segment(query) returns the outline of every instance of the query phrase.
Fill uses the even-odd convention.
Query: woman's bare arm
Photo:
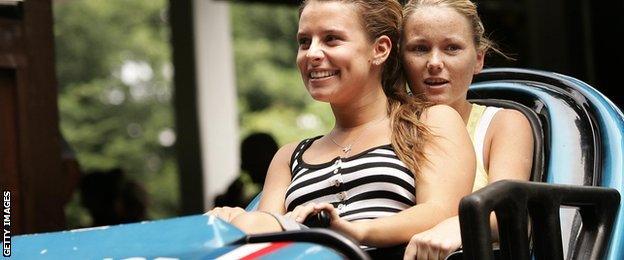
[[[262,196],[257,210],[266,211],[278,214],[286,214],[285,203],[285,197],[286,191],[291,181],[291,175],[289,167],[290,160],[293,152],[296,147],[297,143],[291,143],[280,148],[274,157],[269,167],[262,191]]]
[[[212,210],[209,214],[215,215],[229,222],[243,231],[249,234],[281,231],[281,227],[277,221],[270,215],[262,211],[278,214],[285,214],[284,197],[286,190],[289,185],[291,180],[289,166],[290,157],[297,143],[293,143],[280,148],[274,157],[269,167],[266,178],[261,199],[258,207],[258,211],[250,212],[246,212],[239,208],[217,208]]]
[[[488,175],[488,182],[492,183],[496,181],[505,179],[528,180],[531,173],[534,143],[532,129],[528,120],[521,112],[511,109],[505,109],[497,113],[488,132],[491,132],[491,140],[489,149],[487,149],[484,157],[484,161]]]
[[[427,109],[420,118],[429,128],[433,136],[429,143],[425,145],[425,150],[428,161],[423,163],[420,173],[416,176],[417,180],[416,194],[417,205],[391,216],[367,221],[355,222],[356,239],[365,244],[375,246],[389,246],[408,242],[413,234],[427,230],[446,218],[456,215],[459,201],[464,196],[470,193],[474,179],[475,167],[475,157],[473,148],[462,119],[456,111],[446,105],[437,105]]]

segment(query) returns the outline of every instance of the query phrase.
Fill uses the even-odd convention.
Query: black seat
[[[620,203],[620,197],[617,189],[622,189],[621,175],[623,158],[611,155],[623,154],[624,143],[608,143],[607,140],[622,140],[624,126],[622,113],[602,95],[583,82],[560,74],[531,70],[504,68],[486,70],[477,76],[469,92],[469,99],[486,99],[486,103],[503,105],[509,101],[519,103],[534,113],[523,113],[531,120],[530,114],[536,115],[542,128],[542,152],[536,151],[536,156],[543,156],[542,177],[533,176],[532,180],[539,180],[548,183],[503,181],[492,184],[462,199],[460,206],[460,218],[465,259],[493,259],[489,226],[489,216],[492,211],[496,212],[499,226],[501,255],[503,259],[530,259],[528,231],[528,214],[532,220],[531,226],[535,257],[539,259],[562,259],[566,256],[573,259],[594,259],[609,256],[615,259],[622,259],[621,239],[612,240],[613,233],[618,237],[619,231],[613,229],[621,229],[622,213],[615,219]],[[573,206],[572,212],[560,213],[561,206]],[[562,242],[562,234],[569,235],[569,239]],[[489,100],[505,100],[504,102]],[[522,112],[521,108],[514,108]]]

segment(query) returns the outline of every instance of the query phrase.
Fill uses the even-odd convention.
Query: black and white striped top
[[[415,182],[413,174],[397,156],[390,144],[371,148],[356,155],[345,158],[338,157],[326,163],[320,164],[309,164],[303,161],[302,155],[319,136],[301,141],[293,153],[290,163],[292,180],[287,190],[285,202],[287,211],[292,211],[297,205],[304,205],[310,202],[327,202],[333,204],[338,210],[343,219],[350,221],[376,218],[391,215],[415,205]]]

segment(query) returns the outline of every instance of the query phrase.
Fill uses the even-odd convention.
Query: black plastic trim
[[[583,221],[575,253],[573,259],[600,259],[605,256],[616,213],[619,205],[620,195],[617,190],[611,188],[573,185],[562,185],[504,180],[492,184],[462,199],[460,203],[460,222],[464,254],[464,259],[495,259],[492,252],[489,222],[491,211],[496,212],[499,228],[501,255],[503,259],[529,259],[528,234],[527,226],[528,222],[527,212],[532,221],[532,230],[534,242],[534,250],[536,259],[563,259],[563,251],[560,226],[559,209],[562,205],[578,207]]]

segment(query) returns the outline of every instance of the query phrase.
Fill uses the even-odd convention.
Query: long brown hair
[[[371,42],[384,35],[390,38],[392,45],[391,51],[382,68],[382,85],[384,92],[388,99],[388,113],[390,117],[392,133],[391,142],[399,159],[417,176],[420,171],[420,164],[427,160],[423,149],[425,142],[430,138],[430,133],[424,124],[418,119],[427,105],[421,99],[412,97],[408,94],[399,53],[403,18],[401,4],[396,0],[305,0],[300,7],[299,15],[310,1],[337,1],[352,4],[357,7],[360,20]]]

